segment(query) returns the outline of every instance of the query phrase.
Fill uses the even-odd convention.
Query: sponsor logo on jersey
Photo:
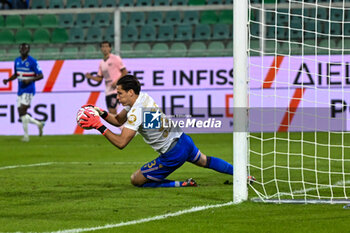
[[[133,125],[136,121],[137,119],[135,115],[133,114],[131,114],[128,118],[128,123]]]

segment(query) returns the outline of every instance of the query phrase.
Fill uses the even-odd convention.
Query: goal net
[[[350,203],[350,137],[349,132],[350,88],[350,5],[347,1],[323,0],[295,0],[259,3],[250,0],[248,4],[248,75],[249,116],[248,139],[248,174],[255,176],[256,182],[250,186],[249,197],[256,197],[259,201],[282,203]]]

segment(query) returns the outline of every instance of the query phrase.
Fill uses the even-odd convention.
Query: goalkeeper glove
[[[85,107],[89,106],[94,108],[99,114],[103,119],[106,119],[108,115],[108,112],[99,107],[95,106],[91,104],[86,104],[82,106],[82,108]]]
[[[100,118],[101,117],[92,115],[87,111],[84,111],[84,114],[87,116],[83,116],[81,117],[82,121],[80,121],[80,125],[83,127],[90,128],[94,128],[96,129],[104,135],[108,129],[101,123]]]

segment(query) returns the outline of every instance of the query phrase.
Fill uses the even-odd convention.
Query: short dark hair
[[[126,75],[124,76],[118,80],[117,85],[119,85],[123,88],[122,89],[126,91],[133,90],[135,94],[139,95],[141,89],[141,85],[137,78],[135,76],[131,75]]]
[[[102,47],[103,44],[108,44],[110,48],[111,46],[112,48],[112,44],[108,41],[103,41],[100,43],[100,47]]]

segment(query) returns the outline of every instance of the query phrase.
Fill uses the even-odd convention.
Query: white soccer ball
[[[82,121],[84,120],[80,118],[83,116],[87,116],[84,113],[84,111],[88,111],[91,115],[99,116],[99,113],[91,106],[85,106],[87,107],[83,107],[78,110],[76,118],[77,122],[78,125],[84,129],[92,129],[92,127],[82,127],[80,123],[80,121]]]

